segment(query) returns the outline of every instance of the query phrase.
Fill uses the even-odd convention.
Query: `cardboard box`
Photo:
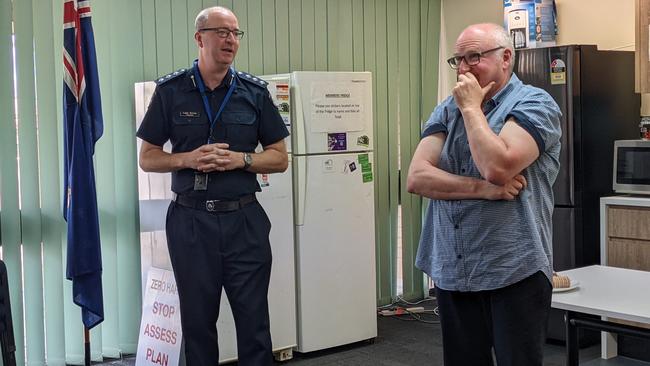
[[[555,45],[555,40],[557,32],[556,9],[554,0],[504,0],[504,27],[511,35],[515,49],[541,47]]]

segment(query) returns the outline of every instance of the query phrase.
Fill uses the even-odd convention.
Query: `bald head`
[[[208,20],[211,14],[215,13],[219,13],[226,16],[231,17],[236,17],[234,13],[229,9],[224,7],[218,6],[214,6],[216,7],[212,7],[204,9],[198,14],[195,20],[195,30],[197,31],[203,28],[205,28],[208,23]]]
[[[510,50],[512,57],[509,71],[511,72],[514,67],[515,54],[512,39],[508,31],[498,24],[490,23],[481,23],[477,24],[474,24],[467,27],[462,31],[457,40],[456,47],[466,39],[480,40],[486,42],[489,48],[498,47],[503,47],[504,50]]]

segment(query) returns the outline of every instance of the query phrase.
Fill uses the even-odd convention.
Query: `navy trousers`
[[[476,292],[461,292],[436,289],[443,340],[443,357],[445,366],[493,366],[492,348],[495,355],[498,366],[542,366],[544,344],[552,292],[552,287],[547,277],[540,271],[519,282],[500,289]]]
[[[239,366],[257,366],[272,365],[273,361],[269,322],[268,302],[267,298],[272,259],[269,238],[271,224],[259,202],[253,202],[236,211],[216,213],[184,207],[172,202],[167,213],[167,237],[170,256],[178,289],[186,360],[188,366],[214,366],[218,364],[219,356],[216,323],[218,319],[222,287],[225,291],[232,308],[236,329]]]

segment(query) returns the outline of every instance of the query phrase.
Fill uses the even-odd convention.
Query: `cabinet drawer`
[[[650,271],[650,241],[640,240],[635,240],[615,238],[610,237],[608,241],[607,262],[609,266],[647,271]]]
[[[635,239],[650,240],[650,208],[640,207],[618,206],[608,206],[607,211],[607,231],[607,236],[611,237]]]

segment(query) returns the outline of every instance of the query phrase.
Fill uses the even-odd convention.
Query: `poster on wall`
[[[504,27],[511,35],[515,49],[530,48],[552,46],[556,43],[557,28],[555,0],[504,0]]]

